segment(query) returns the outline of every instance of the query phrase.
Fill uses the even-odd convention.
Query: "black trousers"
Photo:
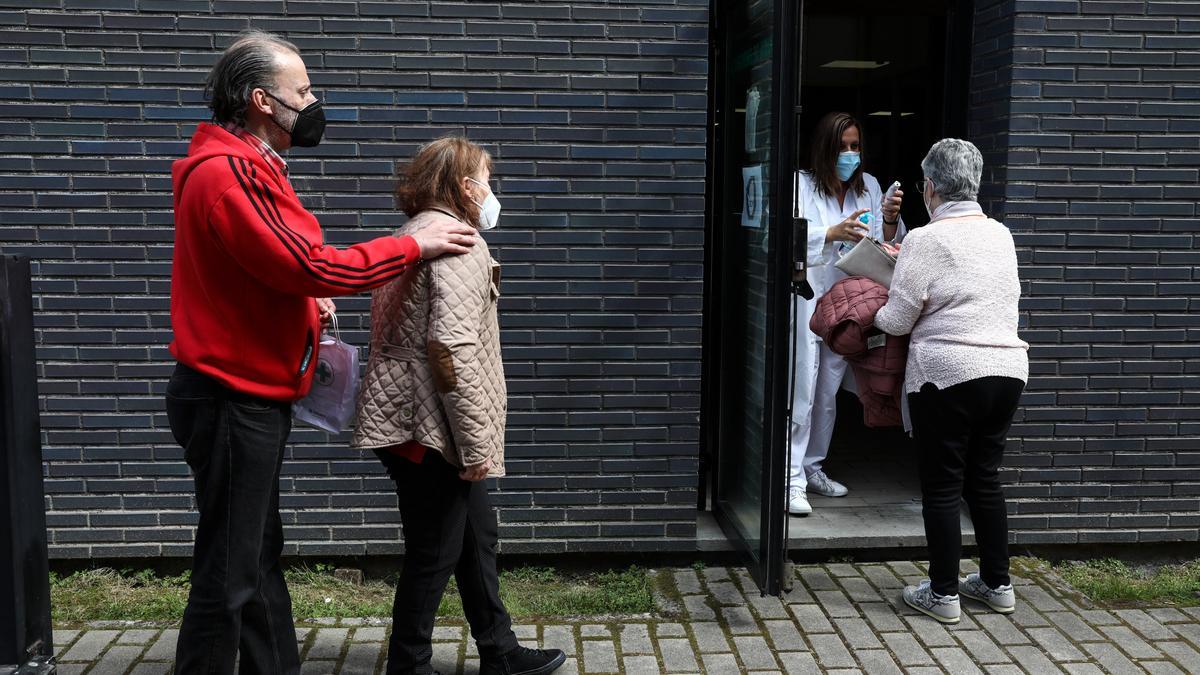
[[[429,449],[420,465],[382,450],[377,453],[396,484],[405,542],[404,562],[396,593],[386,672],[390,675],[431,672],[432,634],[438,607],[451,574],[455,576],[465,612],[480,654],[484,659],[505,654],[518,646],[509,615],[500,598],[496,554],[499,526],[484,483],[460,480],[457,469],[444,460],[438,452]]]
[[[285,444],[291,427],[291,405],[234,392],[189,367],[178,364],[165,393],[172,434],[185,451],[186,460],[194,475],[199,518],[194,551],[190,593],[177,644],[175,672],[184,675],[199,673],[232,673],[240,651],[239,673],[298,674],[300,665],[290,599],[279,560],[284,543],[279,509],[279,478]]]
[[[1010,583],[1006,505],[998,475],[1008,432],[1024,385],[1019,379],[1005,377],[985,377],[972,380],[941,390],[927,382],[918,393],[908,394],[914,439],[919,451],[924,523],[930,560],[929,571],[932,590],[941,595],[957,595],[959,565],[961,553],[960,504],[965,498],[974,527],[981,560],[980,571],[983,581],[993,588]]]

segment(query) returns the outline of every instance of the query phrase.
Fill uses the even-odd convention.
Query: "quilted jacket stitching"
[[[456,258],[451,265],[441,258],[416,269],[373,294],[371,353],[360,396],[359,417],[352,445],[361,448],[383,448],[413,439],[440,453],[453,465],[474,465],[490,459],[493,465],[492,476],[504,476],[503,447],[507,402],[496,312],[497,291],[491,282],[499,266],[488,253],[486,243],[480,242],[470,253]],[[435,359],[430,360],[430,346],[435,341],[449,350],[455,373],[454,391],[440,393],[434,382]],[[398,232],[406,235],[432,222],[435,214],[419,214]]]

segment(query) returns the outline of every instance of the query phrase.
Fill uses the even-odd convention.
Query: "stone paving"
[[[712,673],[895,673],[968,675],[976,672],[1003,675],[1022,673],[1200,673],[1200,608],[1096,609],[1053,578],[1015,578],[1020,608],[1011,616],[1000,616],[966,600],[961,624],[945,627],[904,607],[898,596],[902,586],[925,578],[922,565],[909,562],[797,566],[794,589],[784,598],[761,598],[745,569],[717,567],[656,570],[665,592],[656,615],[562,620],[517,625],[515,629],[523,644],[562,648],[570,657],[559,673]],[[67,675],[160,675],[170,672],[177,629],[99,624],[80,630],[56,630],[60,674]],[[327,619],[297,626],[304,675],[382,673],[388,623],[369,619]],[[434,635],[435,666],[446,673],[478,673],[478,657],[464,625],[442,624]]]

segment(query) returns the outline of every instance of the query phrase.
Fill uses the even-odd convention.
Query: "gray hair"
[[[213,121],[223,124],[231,122],[240,126],[245,124],[245,115],[252,91],[257,88],[273,89],[279,68],[279,53],[288,51],[299,54],[299,50],[294,44],[275,34],[258,30],[242,32],[221,55],[206,79],[205,94],[213,114]]]
[[[976,201],[980,186],[983,163],[982,155],[978,148],[969,141],[953,138],[946,138],[934,143],[921,163],[924,175],[933,182],[933,190],[946,201]]]

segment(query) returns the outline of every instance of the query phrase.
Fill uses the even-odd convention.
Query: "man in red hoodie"
[[[475,229],[448,219],[411,237],[383,237],[341,250],[325,245],[318,220],[304,208],[288,180],[287,164],[279,154],[293,146],[310,147],[320,142],[326,121],[296,46],[276,36],[255,31],[243,35],[222,54],[206,82],[214,122],[198,126],[186,157],[175,162],[172,169],[176,233],[172,279],[171,320],[175,338],[169,348],[178,362],[165,394],[170,427],[194,475],[199,514],[189,601],[179,635],[175,673],[232,673],[239,654],[241,673],[299,673],[300,666],[289,597],[279,560],[284,544],[279,507],[279,475],[291,421],[291,404],[309,391],[317,356],[320,327],[334,309],[328,297],[360,292],[383,285],[423,259],[464,252],[474,243]]]

